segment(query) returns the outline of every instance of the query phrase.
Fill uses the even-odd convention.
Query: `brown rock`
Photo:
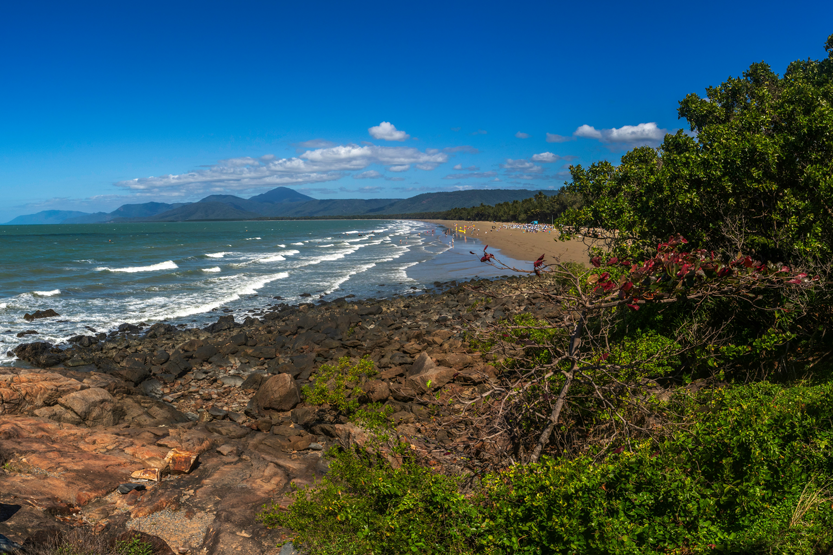
[[[422,352],[415,360],[407,372],[407,376],[412,376],[420,374],[432,368],[436,367],[436,365],[432,359],[427,353]]]
[[[388,383],[380,380],[372,380],[363,385],[362,388],[364,392],[363,398],[370,402],[380,402],[386,400],[390,395],[390,389]]]
[[[198,457],[197,453],[175,449],[171,449],[165,458],[165,461],[171,473],[176,474],[186,474],[191,471]]]
[[[32,314],[25,313],[24,318],[25,320],[30,322],[36,319],[54,317],[61,316],[52,309],[49,309],[45,311],[38,310]]]
[[[161,477],[161,473],[160,469],[156,468],[148,468],[135,471],[131,475],[131,479],[139,479],[155,481],[160,481]]]
[[[379,379],[388,380],[405,374],[406,369],[401,366],[397,366],[384,370],[378,375]]]
[[[81,418],[87,426],[112,426],[118,423],[121,419],[123,412],[114,399],[106,390],[94,387],[67,395],[58,399],[58,404],[67,409],[71,410]]]
[[[437,366],[424,371],[419,374],[410,376],[406,380],[406,386],[418,392],[423,393],[439,388],[447,384],[457,372],[453,369],[445,367]]]
[[[294,408],[300,401],[300,390],[295,380],[288,374],[278,374],[271,377],[262,384],[258,391],[252,399],[253,404],[260,410],[269,409],[279,411],[288,411]]]

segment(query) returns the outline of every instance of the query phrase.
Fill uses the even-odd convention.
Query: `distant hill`
[[[196,220],[246,220],[255,219],[261,217],[258,213],[249,212],[221,202],[199,202],[188,204],[162,213],[151,218],[142,219],[145,221],[170,222]]]
[[[249,200],[257,202],[280,203],[295,202],[304,202],[316,200],[306,195],[299,193],[295,190],[284,187],[279,187],[265,193],[251,197]]]
[[[129,204],[123,205],[110,213],[99,212],[91,214],[69,218],[61,223],[96,223],[117,222],[141,218],[149,218],[166,211],[180,207],[185,205],[185,203],[177,203],[173,204],[153,202],[139,204]]]
[[[18,216],[6,224],[11,225],[24,225],[47,224],[59,224],[64,223],[65,219],[87,215],[86,213],[77,211],[45,210],[34,214]]]
[[[382,213],[389,214],[400,214],[434,212],[441,212],[456,208],[467,208],[482,205],[492,205],[505,202],[520,201],[534,196],[538,191],[520,190],[469,190],[463,191],[428,193],[421,194],[407,199],[398,200],[386,207]]]
[[[246,220],[262,218],[369,217],[377,216],[437,213],[456,209],[526,200],[541,191],[517,190],[478,190],[426,193],[407,199],[315,199],[288,188],[279,187],[265,193],[246,199],[232,195],[211,195],[197,202],[183,204],[149,203],[124,205],[109,213],[98,212],[93,214],[63,211],[47,211],[32,215],[15,218],[10,224],[39,223],[86,223],[156,221],[163,222],[206,220]]]

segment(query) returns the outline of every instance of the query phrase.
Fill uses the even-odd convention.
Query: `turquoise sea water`
[[[59,343],[75,335],[109,331],[122,323],[151,323],[159,321],[203,326],[230,310],[239,321],[249,312],[280,301],[292,304],[310,300],[299,295],[310,292],[312,299],[331,299],[349,294],[362,298],[418,293],[436,281],[500,275],[468,253],[476,241],[456,239],[455,245],[434,225],[418,221],[376,220],[372,221],[303,221],[211,222],[71,225],[0,226],[0,365],[14,360],[6,352],[20,343],[38,340]],[[23,314],[52,308],[61,316],[27,323]],[[33,329],[39,334],[17,339],[18,332]]]

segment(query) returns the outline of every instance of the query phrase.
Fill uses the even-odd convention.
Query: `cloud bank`
[[[182,196],[207,192],[230,191],[244,191],[267,186],[271,187],[317,183],[335,180],[345,176],[347,172],[366,170],[372,164],[382,165],[395,172],[405,171],[413,164],[422,170],[429,171],[448,161],[448,154],[440,151],[425,152],[409,147],[393,147],[346,145],[309,150],[297,157],[278,159],[270,154],[259,158],[243,157],[223,160],[207,168],[186,173],[134,179],[115,183],[118,187],[137,192],[170,193],[175,190]],[[372,178],[377,176],[371,170],[358,175],[362,178]]]

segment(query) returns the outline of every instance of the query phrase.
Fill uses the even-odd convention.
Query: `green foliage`
[[[322,405],[327,404],[345,414],[353,414],[360,406],[358,397],[364,393],[360,386],[363,381],[374,376],[377,372],[372,361],[366,356],[357,363],[353,365],[349,357],[342,357],[336,366],[324,364],[320,367],[315,376],[315,381],[312,386],[304,386],[302,389],[306,402],[313,405]]]
[[[266,508],[260,519],[267,525],[293,528],[301,544],[317,553],[396,554],[402,553],[601,554],[740,553],[814,554],[833,547],[833,501],[829,486],[833,462],[833,434],[829,426],[833,412],[833,384],[781,386],[763,383],[701,392],[696,398],[680,394],[671,402],[682,417],[675,432],[662,441],[612,445],[601,458],[545,459],[535,465],[519,465],[485,477],[478,492],[463,496],[457,481],[408,462],[397,470],[379,458],[343,452],[333,458],[330,474],[317,487],[296,492],[294,504],[284,511],[276,505]]]
[[[682,347],[679,343],[652,330],[644,331],[638,329],[633,336],[626,337],[612,347],[609,357],[605,362],[609,364],[624,365],[636,365],[632,373],[619,375],[619,380],[634,380],[641,376],[653,378],[667,375],[679,369],[681,362],[678,353]]]
[[[128,540],[117,542],[116,551],[119,555],[152,555],[155,553],[152,545],[141,540],[139,536],[135,536]]]
[[[322,555],[373,555],[411,553],[440,554],[470,553],[469,544],[477,534],[478,510],[459,491],[459,481],[435,473],[410,461],[395,470],[385,459],[353,452],[341,452],[332,456],[329,475],[314,488],[304,488],[293,493],[294,501],[289,510],[282,510],[278,504],[265,507],[259,518],[266,526],[281,526],[293,529],[298,535],[296,539],[307,549]]]
[[[624,155],[618,167],[607,162],[571,167],[573,182],[566,190],[582,199],[582,206],[567,210],[559,220],[564,226],[595,227],[618,230],[616,254],[636,255],[675,233],[682,233],[698,248],[743,248],[767,260],[787,262],[809,256],[828,258],[833,254],[833,226],[829,225],[833,203],[833,52],[828,43],[828,59],[793,62],[781,78],[764,63],[753,64],[740,78],[732,78],[717,87],[708,87],[706,99],[690,93],[680,104],[679,116],[687,119],[696,138],[681,131],[667,136],[658,150],[643,146]]]

